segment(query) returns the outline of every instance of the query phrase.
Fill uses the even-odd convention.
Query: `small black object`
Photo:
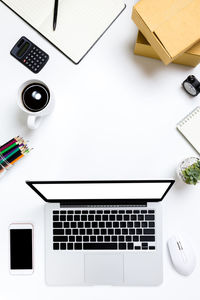
[[[200,92],[200,83],[194,75],[189,75],[191,76],[188,76],[186,80],[182,83],[183,87],[187,93],[188,93],[192,96],[197,96]]]
[[[48,54],[46,53],[38,47],[25,37],[24,36],[20,38],[20,39],[15,45],[12,49],[10,53],[13,56],[24,65],[34,73],[38,73],[44,66],[47,62],[49,58]]]

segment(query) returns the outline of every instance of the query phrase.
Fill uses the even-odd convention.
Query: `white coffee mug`
[[[40,124],[41,120],[44,116],[48,115],[53,111],[55,103],[55,100],[53,94],[44,82],[37,80],[29,80],[22,84],[19,89],[18,94],[18,99],[17,103],[21,110],[22,109],[28,116],[27,121],[27,125],[29,129],[37,129]]]

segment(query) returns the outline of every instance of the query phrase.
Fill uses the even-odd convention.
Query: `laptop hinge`
[[[70,208],[74,207],[76,208],[80,207],[85,208],[83,207],[88,208],[110,208],[117,207],[115,208],[120,207],[147,207],[147,202],[141,202],[143,203],[139,202],[141,203],[136,203],[133,205],[128,204],[122,205],[79,205],[81,204],[77,205],[72,205],[61,203],[60,202],[60,207],[63,208]]]

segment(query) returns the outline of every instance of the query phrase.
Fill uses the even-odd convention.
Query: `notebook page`
[[[54,0],[3,0],[2,2],[6,4],[24,19],[31,25],[37,29],[38,29],[46,18],[53,12],[54,8]]]
[[[53,11],[43,23],[38,30],[75,62],[78,62],[87,52],[104,32],[111,24],[124,8],[124,3],[120,0],[66,0],[59,3],[59,8],[58,13],[57,26],[55,31],[52,30]]]
[[[192,145],[197,151],[199,154],[200,152],[200,107],[198,107],[193,111],[180,122],[177,124],[177,128]]]

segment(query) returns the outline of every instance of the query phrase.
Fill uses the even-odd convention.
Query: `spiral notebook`
[[[197,107],[181,121],[177,124],[177,128],[181,133],[196,150],[200,155],[200,107]]]
[[[0,0],[19,16],[46,38],[64,54],[76,64],[83,58],[124,9],[125,5],[122,0],[60,0],[59,2],[57,23],[56,30],[53,32],[53,24],[54,0]]]

